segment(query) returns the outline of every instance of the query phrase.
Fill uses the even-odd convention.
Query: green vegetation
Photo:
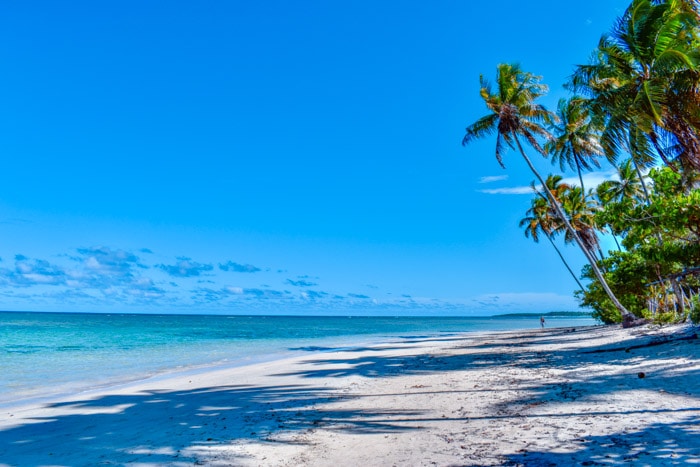
[[[463,145],[485,136],[496,134],[496,158],[503,167],[503,154],[507,148],[519,151],[538,181],[531,204],[519,226],[537,243],[542,235],[552,244],[580,287],[576,294],[583,306],[594,310],[593,316],[606,323],[630,324],[637,318],[647,318],[662,323],[689,320],[700,322],[700,90],[700,8],[694,0],[634,0],[609,32],[602,37],[589,64],[577,66],[566,86],[572,97],[560,101],[555,113],[534,102],[548,91],[541,78],[510,64],[499,64],[494,88],[482,75],[480,92],[490,113],[467,127]],[[577,172],[580,186],[565,184],[560,174],[541,177],[524,150],[523,143],[564,170],[567,166]],[[577,244],[588,261],[580,277],[588,280],[585,286],[577,279],[554,240]],[[601,167],[601,162],[613,165],[619,176],[587,190],[582,172]],[[599,236],[603,234],[612,235],[618,247],[616,251],[602,252]]]

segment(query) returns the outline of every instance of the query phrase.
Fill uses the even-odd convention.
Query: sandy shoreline
[[[41,465],[264,465],[277,466],[404,465],[408,466],[509,465],[683,465],[698,462],[700,452],[700,339],[676,339],[697,331],[687,327],[650,328],[588,327],[471,334],[462,336],[421,339],[338,352],[313,353],[294,358],[151,381],[46,403],[17,407],[0,413],[0,465],[26,466]]]

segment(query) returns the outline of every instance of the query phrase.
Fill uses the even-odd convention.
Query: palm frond
[[[504,151],[503,145],[504,141],[504,137],[500,132],[497,136],[496,142],[495,155],[498,162],[500,166],[504,169],[506,168],[506,167],[503,161],[503,155]]]
[[[661,103],[664,99],[664,90],[650,81],[645,81],[640,87],[634,102],[643,110],[643,114],[650,117],[653,122],[658,125],[662,125],[662,119],[663,109]],[[652,130],[649,125],[644,127],[647,133]],[[644,119],[638,118],[637,122],[642,124]]]
[[[462,145],[466,145],[475,140],[492,134],[496,131],[498,116],[495,114],[489,114],[479,119],[465,129],[465,135],[462,140]]]

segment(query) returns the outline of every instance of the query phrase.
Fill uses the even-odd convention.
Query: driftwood
[[[657,339],[646,343],[623,347],[608,348],[604,349],[599,349],[588,351],[581,352],[585,354],[596,353],[614,352],[617,351],[623,351],[627,352],[634,349],[645,348],[664,344],[672,342],[679,341],[693,340],[698,339],[697,333],[693,333],[688,335],[672,338]]]
[[[623,328],[628,328],[637,327],[649,323],[649,320],[642,318],[637,318],[627,315],[623,316],[622,325]]]

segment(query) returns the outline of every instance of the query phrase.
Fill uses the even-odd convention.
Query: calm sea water
[[[384,317],[318,317],[107,314],[37,313],[14,313],[0,312],[0,406],[61,394],[67,394],[144,379],[156,375],[222,365],[235,366],[270,360],[304,352],[317,352],[363,345],[381,341],[398,341],[419,336],[435,336],[477,331],[522,329],[540,326],[537,318]],[[548,327],[594,325],[593,319],[566,319],[548,318]]]

